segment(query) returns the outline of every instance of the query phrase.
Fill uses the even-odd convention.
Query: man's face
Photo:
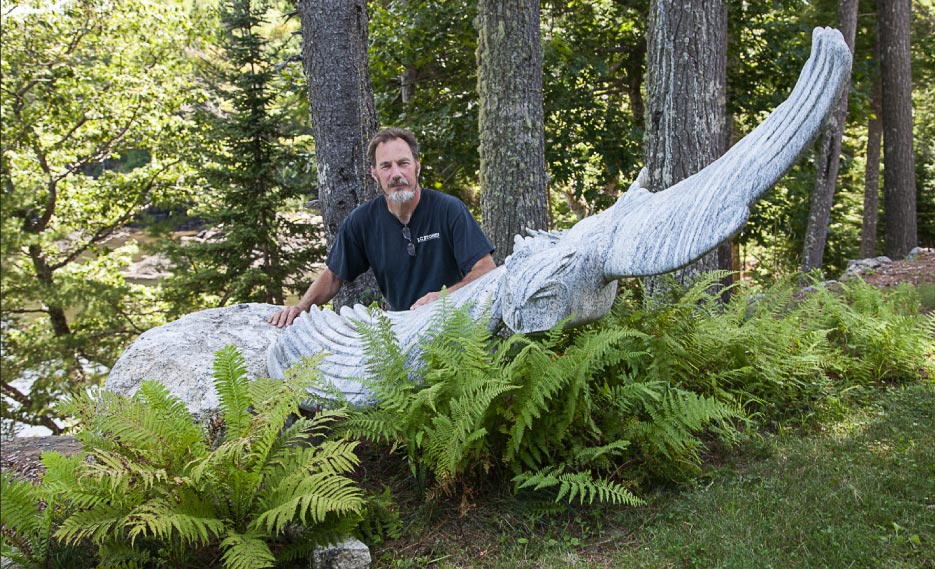
[[[405,203],[414,198],[418,189],[418,177],[420,170],[420,163],[415,160],[407,143],[401,139],[392,139],[378,145],[375,152],[375,166],[371,168],[371,175],[379,182],[381,189],[389,201],[399,204]]]

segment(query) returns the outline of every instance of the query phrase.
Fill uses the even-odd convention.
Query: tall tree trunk
[[[651,4],[648,30],[647,133],[646,163],[649,176],[648,187],[649,191],[661,191],[700,170],[723,154],[727,149],[729,132],[727,127],[726,112],[727,9],[723,1],[689,3],[672,0],[654,0]],[[731,243],[727,241],[701,259],[675,273],[675,279],[684,284],[701,272],[731,268]],[[644,279],[645,292],[652,297],[664,291],[664,277],[657,276]]]
[[[844,88],[835,109],[829,116],[823,128],[816,156],[816,182],[811,199],[811,203],[804,241],[802,260],[800,270],[804,272],[820,268],[822,264],[836,183],[839,169],[843,132],[846,121],[848,105],[848,90]],[[858,0],[838,0],[838,27],[853,55],[857,20]]]
[[[302,30],[302,59],[307,81],[319,182],[319,198],[329,252],[341,223],[354,208],[378,195],[378,187],[370,175],[366,152],[369,141],[377,129],[377,118],[368,68],[368,14],[365,0],[300,0],[297,4]],[[368,304],[381,298],[373,273],[369,271],[351,283],[346,283],[333,301],[335,309],[356,303]]]
[[[481,205],[484,231],[496,249],[494,259],[499,264],[512,252],[514,235],[525,234],[525,228],[548,229],[547,177],[545,168],[542,72],[542,51],[539,32],[540,16],[538,0],[479,0],[475,25],[478,32],[477,64],[478,70]]]
[[[917,245],[916,192],[913,146],[913,126],[911,93],[910,22],[911,0],[880,0],[881,79],[883,96],[883,127],[885,254],[897,260],[904,257]]]
[[[882,91],[880,78],[878,73],[874,78],[871,93],[870,107],[872,115],[868,124],[865,179],[861,236],[861,258],[867,258],[876,257],[877,227],[879,207],[881,146],[882,132]],[[879,31],[877,31],[877,37],[874,43],[874,61],[880,63]]]

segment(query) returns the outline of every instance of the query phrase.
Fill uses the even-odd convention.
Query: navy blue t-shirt
[[[388,209],[385,199],[382,195],[356,208],[343,222],[326,263],[329,269],[344,281],[350,282],[369,268],[373,269],[379,287],[391,310],[407,310],[417,300],[426,294],[457,283],[468,273],[475,263],[494,249],[464,204],[457,198],[422,187],[420,200],[408,224],[416,255],[410,256],[407,250],[408,241],[403,236],[403,225]]]

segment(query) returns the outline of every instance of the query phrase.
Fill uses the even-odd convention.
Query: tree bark
[[[802,260],[800,271],[805,272],[821,268],[823,259],[840,161],[843,132],[847,117],[848,101],[848,90],[844,89],[834,110],[829,116],[822,130],[816,158],[816,182],[811,198],[811,203],[804,241]],[[838,0],[838,26],[852,54],[854,53],[858,4],[858,0]],[[848,72],[848,85],[851,80]]]
[[[885,254],[894,259],[904,258],[917,244],[916,189],[913,147],[913,125],[911,91],[910,20],[911,0],[880,0],[881,79],[883,98],[882,116],[883,130]]]
[[[725,3],[720,0],[696,3],[677,2],[673,0],[654,0],[651,4],[648,31],[647,115],[646,120],[647,135],[646,162],[649,178],[647,190],[661,191],[707,166],[727,150],[729,135],[726,111],[727,12]],[[675,272],[674,276],[678,282],[685,284],[700,273],[717,269],[731,270],[731,246],[728,240],[696,262]],[[647,296],[656,296],[665,290],[665,277],[656,276],[643,279]]]
[[[542,69],[542,51],[539,32],[540,16],[538,0],[479,0],[475,26],[478,32],[477,62],[478,66],[480,183],[483,226],[486,234],[496,248],[494,259],[499,264],[512,252],[514,235],[525,234],[525,228],[548,229],[547,173],[545,168]]]
[[[879,74],[874,78],[871,94],[870,108],[872,114],[868,124],[864,196],[861,235],[861,258],[867,258],[876,257],[877,230],[879,206],[881,145],[882,133],[882,91]],[[874,43],[874,60],[878,63],[880,59],[879,33],[877,30],[877,38]]]
[[[300,0],[297,5],[302,31],[302,59],[307,82],[318,172],[320,204],[329,252],[344,219],[354,208],[378,195],[378,187],[370,175],[366,154],[368,142],[377,130],[377,118],[368,68],[368,14],[365,0]],[[381,298],[373,274],[369,271],[351,283],[345,283],[333,301],[335,309],[356,303],[367,304]]]

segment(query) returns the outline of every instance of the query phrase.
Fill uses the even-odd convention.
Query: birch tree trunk
[[[811,203],[804,241],[802,260],[800,268],[802,272],[818,269],[822,266],[836,183],[839,169],[843,132],[846,121],[848,105],[848,89],[844,89],[835,109],[830,115],[822,130],[816,158],[816,182],[811,198]],[[856,31],[858,0],[838,0],[838,27],[853,55]],[[848,72],[848,84],[851,78]]]
[[[881,76],[883,99],[882,115],[883,129],[885,254],[894,259],[904,258],[917,244],[916,189],[913,147],[913,127],[911,89],[910,28],[911,0],[879,0],[880,14]]]
[[[659,191],[669,187],[703,168],[723,154],[729,145],[726,112],[727,8],[722,0],[692,3],[669,0],[655,0],[651,3],[648,36],[647,114],[646,119],[647,138],[646,157],[650,191]],[[693,264],[674,272],[676,280],[684,284],[702,272],[731,268],[731,243],[727,241]],[[644,278],[644,287],[648,296],[655,296],[664,292],[664,276]]]
[[[356,206],[377,196],[380,191],[370,175],[366,154],[368,142],[377,130],[377,118],[368,68],[368,14],[365,0],[300,0],[296,6],[301,19],[303,65],[307,81],[319,182],[319,198],[329,252],[342,221]],[[333,301],[335,309],[356,303],[367,304],[382,298],[371,270],[351,283],[345,283]]]
[[[482,220],[485,233],[495,247],[494,259],[499,264],[512,252],[514,235],[525,234],[525,228],[548,229],[547,177],[545,168],[542,72],[542,51],[539,32],[540,16],[538,0],[480,0],[475,24],[478,34],[477,62],[478,66],[480,169]]]

